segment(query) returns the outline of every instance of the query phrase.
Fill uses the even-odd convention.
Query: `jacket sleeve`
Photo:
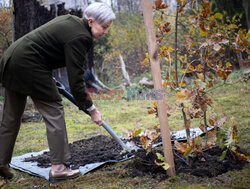
[[[87,53],[92,45],[92,39],[87,37],[83,35],[76,37],[64,45],[64,49],[66,66],[68,77],[70,89],[72,94],[75,99],[79,109],[83,109],[85,110],[92,106],[93,105],[92,101],[87,92],[86,87],[84,81],[84,70],[83,66],[85,63],[85,57]]]

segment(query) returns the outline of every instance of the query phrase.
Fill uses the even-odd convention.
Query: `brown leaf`
[[[176,139],[174,142],[174,144],[178,152],[184,154],[186,151],[188,147],[188,145],[187,144],[182,142],[178,142]]]
[[[194,116],[195,118],[199,118],[203,116],[203,111],[199,110],[201,111],[197,111]]]
[[[4,185],[8,183],[4,180],[0,180],[0,188],[4,186]]]
[[[194,7],[196,3],[197,0],[193,0],[192,5],[192,7]]]
[[[168,6],[168,5],[163,3],[162,0],[156,0],[155,3],[156,10],[165,9],[170,6]]]
[[[154,163],[158,166],[162,166],[166,163],[165,162],[159,163],[161,162],[157,162],[155,159]]]
[[[207,75],[212,81],[213,77],[209,72]]]
[[[207,32],[207,28],[206,30],[204,21],[201,21],[199,25],[199,26],[203,32]]]
[[[210,23],[209,27],[211,31],[215,26],[216,28],[216,23],[212,20]]]
[[[213,87],[213,83],[210,79],[208,86],[206,87],[210,88]]]
[[[204,124],[200,124],[199,129],[200,127],[201,131],[205,133],[206,132],[205,125]]]
[[[156,8],[159,8],[161,5],[162,4],[162,0],[156,0],[155,3]]]
[[[237,137],[237,128],[234,124],[233,129],[232,137],[235,142],[237,142],[238,138]]]
[[[196,73],[196,78],[202,81],[204,81],[204,77],[203,73]]]
[[[247,156],[238,152],[235,152],[235,153],[240,160],[247,161],[249,164],[250,162],[250,156]]]
[[[211,145],[215,145],[216,143],[217,138],[216,135],[217,130],[215,126],[215,129],[212,131],[208,133],[209,139],[208,143]]]
[[[234,49],[232,50],[236,53],[239,53],[243,51],[240,49]]]
[[[211,126],[214,126],[215,122],[215,120],[213,119],[209,119],[209,122]]]
[[[167,33],[168,32],[171,30],[171,26],[170,22],[166,22],[168,23],[165,23],[163,27],[163,31]]]

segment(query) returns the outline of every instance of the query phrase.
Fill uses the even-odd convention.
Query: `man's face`
[[[92,34],[95,39],[98,39],[104,35],[104,34],[108,34],[108,29],[110,26],[112,22],[112,21],[102,24],[100,24],[92,19],[91,17],[88,21],[89,25],[91,28]]]

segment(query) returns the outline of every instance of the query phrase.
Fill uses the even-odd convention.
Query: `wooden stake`
[[[158,111],[161,133],[163,144],[163,150],[166,161],[170,166],[171,167],[167,170],[167,174],[170,176],[174,176],[176,175],[175,170],[175,166],[174,161],[171,141],[170,136],[170,132],[168,124],[167,113],[165,104],[165,100],[162,83],[160,66],[159,62],[158,53],[158,48],[157,46],[155,33],[153,20],[152,13],[152,5],[150,1],[151,0],[141,0],[142,7],[143,11],[144,20],[146,31],[148,48],[150,57],[151,70],[153,78],[154,86],[154,87],[156,94],[160,94],[156,99]]]

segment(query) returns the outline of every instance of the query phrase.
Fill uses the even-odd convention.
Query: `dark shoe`
[[[53,183],[68,179],[72,179],[78,177],[80,175],[80,171],[78,170],[72,170],[65,167],[62,171],[54,171],[50,170],[49,175],[49,181]]]
[[[9,179],[13,178],[14,174],[10,172],[9,166],[7,165],[0,165],[0,176],[1,176],[5,179]]]

